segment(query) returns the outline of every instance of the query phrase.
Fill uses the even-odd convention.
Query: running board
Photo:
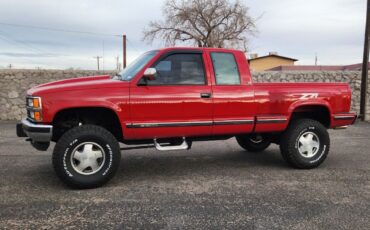
[[[165,151],[180,150],[186,150],[190,149],[189,145],[186,140],[184,136],[183,138],[183,140],[182,144],[174,146],[173,145],[167,146],[161,146],[157,141],[157,139],[154,139],[154,144],[157,150],[161,151]]]

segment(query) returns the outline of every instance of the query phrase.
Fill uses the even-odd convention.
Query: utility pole
[[[102,45],[103,51],[102,62],[103,72],[104,74],[105,66],[105,61],[104,63],[105,55],[105,44],[104,39]]]
[[[97,56],[92,58],[98,59],[97,60],[97,69],[99,72],[100,68],[100,58],[103,58],[100,56]]]
[[[118,72],[121,70],[121,66],[119,58],[119,56],[117,56],[116,59],[116,68]]]
[[[369,17],[370,9],[370,0],[367,0],[366,22],[365,34],[364,49],[363,61],[362,72],[361,89],[361,93],[360,112],[361,120],[364,121],[366,120],[367,102],[368,79],[368,73],[369,53],[369,49],[370,29],[370,15]]]
[[[123,68],[126,68],[126,35],[123,35]]]

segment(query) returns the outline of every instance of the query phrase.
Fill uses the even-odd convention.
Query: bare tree
[[[238,0],[231,2],[227,0],[167,0],[163,9],[163,13],[165,17],[165,21],[151,21],[148,29],[144,30],[144,40],[152,42],[156,39],[163,39],[166,45],[175,45],[179,42],[190,42],[194,45],[201,47],[236,48],[247,50],[248,37],[255,34],[257,32],[255,21],[248,13],[249,8]]]

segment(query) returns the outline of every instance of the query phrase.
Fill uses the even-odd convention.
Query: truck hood
[[[63,80],[56,81],[39,85],[34,87],[27,91],[27,95],[33,95],[37,96],[39,95],[58,92],[62,91],[81,90],[99,88],[97,89],[108,88],[124,87],[128,86],[128,82],[117,80],[111,79],[110,75],[100,75],[102,76],[97,76],[81,77]]]

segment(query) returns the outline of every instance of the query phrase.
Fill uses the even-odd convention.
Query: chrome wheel
[[[298,150],[301,156],[305,157],[306,158],[311,158],[317,154],[320,148],[320,141],[318,137],[315,133],[311,132],[304,132],[298,139]]]
[[[80,174],[85,175],[91,175],[97,172],[103,167],[105,160],[105,156],[103,148],[98,144],[93,142],[85,142],[80,144],[72,151],[71,158],[71,164],[74,170]]]

